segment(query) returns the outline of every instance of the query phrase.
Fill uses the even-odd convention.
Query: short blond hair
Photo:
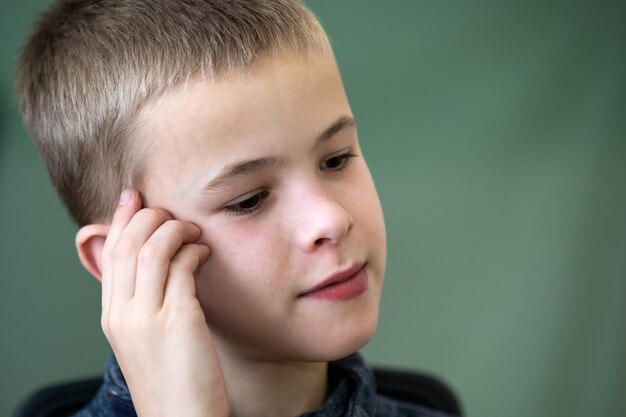
[[[305,54],[326,49],[328,40],[316,17],[297,0],[60,0],[42,16],[22,52],[17,75],[17,87],[22,114],[33,139],[45,161],[54,185],[75,221],[80,225],[110,221],[120,192],[127,187],[139,187],[142,170],[140,146],[133,146],[133,123],[140,108],[148,100],[194,77],[215,78],[249,70],[258,58],[279,52]]]

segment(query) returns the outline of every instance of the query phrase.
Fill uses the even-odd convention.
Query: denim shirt
[[[303,414],[299,417],[445,417],[444,415],[415,405],[394,400],[377,394],[374,376],[371,370],[359,354],[356,353],[346,358],[329,364],[329,383],[333,390],[320,410]],[[73,417],[136,417],[130,394],[115,357],[112,354],[108,361],[102,385],[95,396],[85,408],[77,413]]]

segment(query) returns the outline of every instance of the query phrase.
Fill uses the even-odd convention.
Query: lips
[[[300,297],[323,299],[345,299],[354,297],[364,292],[367,287],[368,279],[366,267],[366,263],[360,263],[352,266],[345,270],[333,274],[315,286],[301,294]]]

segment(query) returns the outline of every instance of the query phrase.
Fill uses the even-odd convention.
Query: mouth
[[[345,270],[332,275],[311,289],[299,295],[299,298],[304,298],[332,300],[344,300],[358,296],[366,290],[368,285],[368,276],[366,267],[367,263],[361,263],[353,266]]]

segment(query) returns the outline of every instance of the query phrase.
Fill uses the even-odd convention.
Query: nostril
[[[320,238],[316,240],[315,243],[316,246],[320,246],[324,244],[325,241],[330,240],[327,238]]]

